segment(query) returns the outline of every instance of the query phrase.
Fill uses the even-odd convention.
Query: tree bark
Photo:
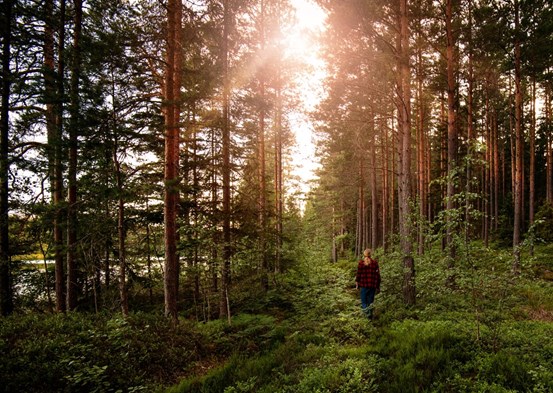
[[[230,19],[231,16],[229,4],[229,0],[224,0],[224,23],[222,56],[224,85],[223,90],[223,127],[222,131],[223,141],[223,210],[222,214],[223,218],[223,262],[221,279],[220,316],[222,318],[227,317],[230,324],[229,295],[231,257],[232,253],[231,244],[231,178],[230,155],[230,84],[229,61],[229,38],[231,22]]]
[[[258,171],[259,193],[258,205],[259,231],[259,245],[261,256],[262,266],[261,279],[261,283],[264,289],[268,290],[269,281],[268,276],[269,271],[266,239],[267,227],[266,167],[265,162],[265,126],[266,122],[265,95],[265,74],[266,70],[262,64],[259,74],[259,97],[260,101],[259,116],[258,145]],[[260,36],[260,51],[262,56],[265,50],[265,1],[261,0],[261,6]]]
[[[529,140],[529,225],[531,228],[534,223],[535,205],[535,145],[536,123],[536,79],[534,75],[532,78],[532,93],[531,120]],[[531,242],[530,249],[530,254],[533,255],[534,251],[534,246]]]
[[[216,159],[217,154],[216,150],[215,135],[215,128],[213,128],[211,132],[211,152],[212,156],[211,191],[211,220],[213,228],[217,228],[219,226],[218,195],[218,183]],[[211,266],[211,284],[213,293],[218,291],[218,254],[219,235],[218,231],[214,230],[212,235]]]
[[[386,128],[386,124],[382,120],[381,128],[384,135],[383,156],[382,178],[383,180],[382,189],[383,193],[382,198],[382,226],[383,246],[385,252],[388,248],[388,241],[387,243],[388,233],[388,229],[389,191],[388,178],[389,180],[389,152],[388,131]]]
[[[515,68],[515,164],[514,169],[515,173],[514,184],[514,217],[513,240],[513,251],[514,257],[512,269],[517,275],[520,271],[520,251],[522,218],[522,209],[523,203],[522,199],[523,191],[523,143],[522,120],[522,99],[521,76],[521,56],[519,10],[519,1],[515,0],[514,4],[515,10]]]
[[[365,212],[366,210],[364,186],[364,155],[361,155],[358,165],[358,198],[357,225],[357,240],[356,255],[362,254],[364,250],[367,246],[366,239],[366,224],[365,226],[366,217]]]
[[[282,171],[283,167],[282,156],[282,127],[283,113],[282,90],[282,49],[279,42],[278,50],[276,88],[275,141],[274,183],[275,197],[275,227],[276,239],[275,262],[275,273],[281,272],[281,265],[283,238],[283,182],[283,176]],[[280,0],[277,0],[277,36],[281,36],[281,5]]]
[[[9,158],[8,154],[9,150],[9,115],[11,80],[10,57],[12,34],[12,16],[13,2],[4,0],[2,4],[2,40],[3,44],[2,53],[2,104],[0,116],[1,133],[0,134],[0,185],[0,313],[5,316],[11,314],[14,308],[10,274],[9,229]]]
[[[112,158],[117,189],[118,201],[118,242],[119,264],[119,290],[121,306],[121,311],[123,316],[127,317],[129,313],[128,296],[126,281],[127,266],[126,259],[126,239],[125,216],[124,184],[121,163],[118,156],[119,151],[118,134],[117,136],[118,122],[115,107],[116,98],[115,97],[115,87],[112,83],[112,99],[114,104],[112,110],[113,132],[113,145]]]
[[[546,201],[549,203],[553,203],[553,152],[552,143],[551,132],[548,128],[546,136],[546,144],[547,142],[546,151]],[[546,123],[550,124],[553,119],[552,112],[551,103],[552,95],[550,87],[546,86],[545,91],[545,111]]]
[[[418,111],[417,134],[417,187],[419,199],[418,241],[418,254],[421,255],[424,253],[425,238],[425,230],[424,219],[427,214],[427,210],[426,177],[426,157],[425,134],[425,108],[423,86],[424,82],[422,49],[420,41],[422,40],[419,32],[419,41],[417,49],[417,93]],[[422,27],[419,22],[419,29],[422,29]]]
[[[456,88],[455,71],[455,49],[456,41],[453,29],[453,16],[454,0],[447,0],[446,7],[446,27],[447,45],[446,50],[447,72],[447,92],[448,116],[447,171],[447,200],[446,204],[447,216],[447,243],[449,255],[449,268],[453,267],[456,252],[456,248],[453,239],[453,235],[457,229],[451,212],[455,209],[454,196],[456,189],[455,185],[457,180],[456,172],[457,166],[457,141],[458,137],[457,133],[455,99]]]
[[[412,247],[411,233],[412,229],[410,213],[411,191],[411,118],[410,113],[411,107],[410,102],[411,96],[409,54],[409,33],[408,0],[400,0],[400,22],[399,63],[400,82],[398,88],[399,96],[397,100],[398,106],[400,139],[400,163],[398,184],[399,204],[399,218],[400,246],[402,255],[404,271],[403,292],[404,302],[408,305],[414,305],[416,297],[414,259],[412,253]]]
[[[179,200],[179,156],[180,134],[180,100],[182,48],[181,41],[182,0],[169,0],[167,7],[167,55],[165,81],[165,101],[164,105],[165,125],[165,173],[164,178],[165,184],[164,207],[165,229],[165,268],[164,287],[165,315],[176,322],[178,318],[178,306],[179,258],[177,249],[178,233],[177,215]]]
[[[55,283],[56,289],[56,311],[61,312],[65,311],[63,255],[62,209],[60,205],[63,199],[62,167],[61,160],[62,141],[61,134],[62,127],[61,122],[61,116],[58,112],[63,110],[60,86],[56,79],[61,79],[59,72],[63,70],[60,66],[63,62],[62,58],[63,54],[59,51],[59,58],[58,73],[56,75],[54,33],[55,29],[54,18],[54,0],[47,0],[44,4],[45,23],[44,42],[44,80],[46,111],[45,115],[46,119],[47,139],[48,146],[47,151],[50,186],[51,203],[53,210],[52,230],[53,234],[53,249],[56,273]],[[60,36],[63,36],[64,10],[64,5],[62,1],[61,16]]]
[[[56,301],[56,310],[61,313],[66,311],[66,302],[64,258],[63,252],[64,248],[64,233],[63,229],[64,213],[62,206],[64,199],[63,170],[62,157],[63,133],[64,127],[63,123],[64,103],[65,90],[63,77],[65,70],[64,48],[65,42],[65,18],[66,0],[60,0],[60,14],[58,30],[58,57],[57,80],[56,130],[54,151],[53,186],[52,202],[55,209],[53,230],[54,234],[55,281]]]
[[[468,77],[467,106],[467,140],[468,144],[467,153],[469,159],[466,168],[466,189],[467,197],[471,194],[473,189],[472,178],[473,174],[474,150],[474,116],[473,109],[474,79],[473,55],[472,32],[473,27],[472,14],[473,5],[472,0],[468,0],[468,37],[467,39],[469,48],[468,51]],[[472,219],[470,212],[473,203],[472,199],[466,200],[465,218],[465,222],[469,224],[465,233],[465,241],[469,242],[469,233],[468,229],[472,223]]]
[[[370,172],[371,198],[371,248],[374,249],[378,246],[378,202],[377,179],[376,174],[377,170],[376,165],[376,137],[375,135],[376,131],[374,123],[374,114],[371,121],[370,133],[371,131],[371,140],[369,149],[371,169]]]

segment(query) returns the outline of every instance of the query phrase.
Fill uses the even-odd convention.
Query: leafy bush
[[[458,325],[452,322],[442,321],[421,322],[410,320],[394,323],[380,335],[370,342],[375,346],[375,351],[383,360],[379,366],[381,370],[383,391],[394,392],[417,391],[422,390],[442,380],[453,377],[458,367],[469,359],[471,347],[470,336],[462,325]]]
[[[202,348],[198,335],[185,322],[173,327],[165,317],[145,314],[134,315],[127,319],[112,317],[82,314],[61,315],[20,315],[2,319],[0,323],[0,341],[3,354],[0,361],[0,375],[10,375],[0,387],[0,391],[52,392],[71,391],[109,392],[121,389],[136,391],[175,380],[178,375],[188,368]]]
[[[537,239],[543,241],[550,244],[553,239],[553,203],[547,202],[542,204],[535,216],[535,232]]]

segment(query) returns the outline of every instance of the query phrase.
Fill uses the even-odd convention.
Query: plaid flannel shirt
[[[380,289],[380,284],[381,278],[380,273],[379,266],[377,261],[371,258],[371,261],[367,267],[362,259],[359,262],[356,277],[356,281],[359,287],[373,288]]]

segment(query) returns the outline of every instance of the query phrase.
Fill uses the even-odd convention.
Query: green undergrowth
[[[379,255],[383,279],[382,293],[376,297],[375,321],[366,321],[361,315],[354,285],[356,261],[342,260],[335,264],[303,264],[282,278],[280,287],[271,291],[261,307],[281,317],[274,320],[273,332],[279,331],[278,340],[257,354],[236,351],[222,366],[212,368],[208,373],[190,378],[167,390],[168,393],[190,392],[553,392],[553,325],[549,317],[553,309],[551,283],[540,279],[531,260],[522,276],[514,277],[510,271],[510,255],[506,252],[475,247],[471,252],[471,260],[460,259],[455,269],[447,269],[441,253],[433,250],[423,257],[417,258],[417,306],[405,308],[401,296],[402,269],[396,254]],[[444,285],[453,273],[454,285]]]
[[[269,292],[265,305],[268,310],[279,310],[282,320],[275,320],[271,330],[263,330],[266,337],[280,337],[272,346],[268,345],[256,356],[237,350],[223,366],[213,369],[205,375],[187,379],[165,392],[296,392],[357,392],[376,391],[376,384],[370,382],[374,376],[376,356],[368,356],[363,345],[367,337],[367,332],[376,331],[375,327],[362,317],[360,310],[352,295],[353,282],[350,272],[325,264],[313,268],[304,266],[288,273],[283,277],[279,287]],[[207,323],[203,329],[209,330],[212,337],[221,337],[217,331],[210,330],[214,323]],[[244,330],[236,328],[241,336]],[[236,336],[234,342],[239,342],[240,338]],[[235,324],[234,318],[231,327]]]
[[[553,259],[553,247],[536,248],[534,257],[525,255],[522,274],[515,277],[510,272],[510,252],[475,246],[450,269],[440,250],[431,250],[416,259],[417,277],[417,305],[409,307],[404,306],[401,291],[403,272],[398,253],[377,251],[383,277],[382,290],[375,300],[375,320],[367,321],[361,312],[354,279],[357,262],[352,258],[333,264],[318,255],[308,255],[275,280],[267,293],[261,289],[255,277],[233,283],[232,319],[198,322],[182,318],[176,327],[160,314],[138,312],[125,319],[117,315],[76,313],[64,315],[18,315],[0,320],[0,376],[3,381],[0,391],[51,392],[211,392],[215,393],[262,392],[553,392],[553,286],[544,274]]]
[[[147,391],[152,387],[177,378],[200,353],[203,345],[201,335],[191,329],[191,324],[182,322],[179,326],[172,326],[163,316],[143,313],[134,314],[125,319],[120,316],[94,315],[71,313],[66,315],[18,315],[2,319],[0,325],[0,374],[3,382],[0,386],[0,391],[9,392],[92,392]]]

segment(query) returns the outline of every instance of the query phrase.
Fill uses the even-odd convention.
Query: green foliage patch
[[[268,291],[250,290],[257,280],[249,278],[234,287],[233,315],[230,325],[225,319],[199,323],[183,319],[176,327],[160,314],[136,313],[125,319],[119,316],[72,313],[65,315],[20,315],[0,320],[0,349],[4,355],[0,361],[0,375],[10,375],[0,391],[56,392],[61,391],[120,392],[143,391],[191,392],[341,392],[553,392],[553,327],[550,316],[553,308],[552,284],[535,273],[552,252],[549,246],[536,247],[534,258],[526,258],[522,276],[511,275],[509,252],[489,249],[474,242],[451,270],[440,250],[431,249],[417,260],[417,305],[405,308],[401,296],[402,270],[399,253],[376,251],[383,277],[382,291],[375,299],[375,320],[369,321],[363,317],[354,283],[356,260],[342,260],[335,264],[325,261],[322,250],[306,248],[306,254],[274,281]],[[450,276],[455,276],[455,286],[446,285]]]
[[[0,361],[0,375],[9,376],[0,387],[1,391],[51,392],[70,391],[108,392],[149,390],[148,386],[153,386],[173,380],[191,365],[201,347],[198,335],[185,324],[173,327],[165,317],[147,314],[135,314],[126,319],[101,315],[73,314],[63,315],[36,315],[14,316],[0,321],[0,344],[3,355]]]

